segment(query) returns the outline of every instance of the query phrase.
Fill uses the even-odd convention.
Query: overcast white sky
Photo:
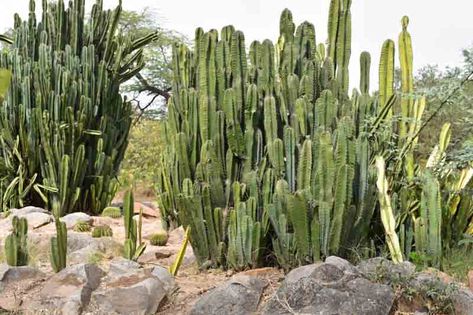
[[[461,64],[461,49],[473,44],[473,21],[471,17],[473,10],[473,0],[353,0],[352,9],[352,53],[351,66],[353,86],[358,84],[358,58],[361,51],[366,50],[372,54],[372,77],[375,77],[381,43],[388,38],[396,40],[401,29],[400,20],[403,15],[408,15],[411,21],[409,29],[413,39],[414,51],[414,63],[416,69],[425,64],[436,64],[443,66]],[[287,7],[292,11],[297,25],[305,19],[316,25],[317,42],[326,41],[326,25],[329,0],[153,0],[122,0],[126,10],[139,10],[145,7],[155,8],[161,18],[160,22],[164,27],[175,30],[191,38],[197,25],[207,29],[214,28],[219,29],[225,25],[232,24],[245,33],[247,44],[256,39],[261,40],[268,38],[274,41],[277,37],[280,12]],[[26,18],[29,0],[2,0],[0,12],[0,32],[12,25],[13,15],[16,11]],[[119,0],[104,0],[106,7],[114,7]],[[95,0],[86,0],[88,8]],[[37,0],[37,6],[40,7],[41,1]],[[372,78],[373,84],[378,80]]]

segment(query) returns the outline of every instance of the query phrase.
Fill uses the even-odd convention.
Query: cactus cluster
[[[92,237],[96,238],[107,237],[111,237],[113,236],[113,232],[110,226],[106,225],[102,225],[100,226],[96,226],[92,231]]]
[[[134,198],[131,189],[125,193],[123,209],[124,209],[125,244],[124,242],[124,257],[127,259],[136,261],[141,255],[145,251],[146,245],[142,240],[142,212],[141,208],[139,213],[138,222],[134,218]]]
[[[6,237],[5,241],[4,250],[7,264],[11,266],[24,266],[28,264],[28,255],[27,240],[28,224],[26,218],[19,218],[15,216],[12,219],[12,224],[13,230],[11,234]]]
[[[161,158],[157,187],[161,214],[167,226],[178,224],[190,227],[190,240],[200,265],[223,266],[239,270],[257,266],[274,256],[280,266],[287,268],[315,261],[332,254],[349,256],[353,248],[367,248],[373,254],[388,248],[394,261],[402,261],[413,247],[439,257],[442,247],[439,236],[443,232],[438,205],[438,184],[435,178],[422,171],[426,167],[415,160],[415,150],[425,105],[425,98],[414,93],[411,37],[407,30],[409,20],[404,16],[399,41],[399,59],[401,67],[401,89],[397,91],[394,84],[395,66],[395,42],[389,39],[383,44],[379,64],[379,95],[370,95],[370,54],[364,51],[360,57],[360,87],[349,95],[349,62],[351,55],[351,0],[332,0],[329,15],[327,46],[316,42],[314,26],[306,21],[296,28],[290,10],[283,10],[280,21],[280,37],[275,45],[269,40],[252,42],[247,52],[243,33],[228,25],[220,31],[197,29],[193,50],[181,44],[175,45],[173,53],[174,80],[165,129],[167,147]],[[464,206],[464,221],[471,223],[471,203]],[[452,207],[459,204],[451,199]]]
[[[37,20],[35,0],[30,0],[28,19],[24,21],[16,14],[11,44],[0,53],[0,68],[10,69],[12,75],[11,84],[0,109],[0,158],[5,167],[1,167],[0,198],[3,208],[20,207],[26,204],[45,207],[57,212],[87,211],[96,213],[109,204],[116,190],[116,176],[126,148],[131,121],[132,108],[129,102],[120,95],[120,85],[135,75],[143,66],[143,46],[155,38],[156,33],[142,38],[132,38],[118,32],[118,23],[122,9],[121,3],[113,10],[103,10],[103,0],[95,1],[89,19],[85,15],[85,1],[81,0],[42,1],[42,14]]]

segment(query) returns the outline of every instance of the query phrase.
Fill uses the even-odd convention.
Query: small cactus
[[[28,226],[26,218],[19,218],[15,216],[12,220],[13,230],[11,234],[6,237],[5,242],[5,254],[8,265],[13,266],[23,266],[28,264],[27,237]]]
[[[120,218],[122,215],[120,208],[116,207],[107,207],[103,210],[102,215],[103,217],[118,218]]]
[[[50,249],[50,257],[51,265],[53,269],[56,273],[60,271],[66,267],[67,251],[67,228],[65,223],[56,218],[55,223],[56,221],[56,236],[51,238]]]
[[[101,225],[103,226],[98,226],[93,229],[92,233],[92,237],[97,238],[105,237],[109,237],[113,236],[113,232],[110,226],[106,225]]]
[[[91,226],[89,222],[85,221],[79,221],[74,225],[73,230],[76,232],[90,232],[91,230]]]
[[[159,232],[161,233],[156,233],[151,235],[150,240],[150,244],[154,246],[164,246],[167,244],[168,238],[168,234],[165,232]]]

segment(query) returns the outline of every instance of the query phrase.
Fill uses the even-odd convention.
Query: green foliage
[[[89,222],[85,221],[79,221],[74,225],[73,230],[76,232],[90,232],[91,230],[91,226]]]
[[[31,0],[29,18],[24,22],[16,14],[11,47],[0,52],[0,68],[10,69],[13,74],[9,92],[0,111],[1,146],[0,185],[2,208],[20,207],[26,204],[46,207],[58,215],[80,210],[96,213],[109,204],[116,190],[116,178],[127,144],[127,140],[132,118],[132,108],[129,101],[122,98],[119,91],[120,85],[138,73],[144,66],[142,47],[157,37],[155,33],[142,37],[130,38],[119,31],[118,23],[122,9],[120,4],[113,10],[103,10],[102,0],[96,1],[89,18],[85,18],[85,0],[70,1],[68,8],[62,0],[51,3],[43,1],[43,13],[37,22],[35,11],[35,1]]]
[[[50,249],[50,257],[51,265],[53,269],[56,273],[60,271],[66,267],[67,249],[67,228],[65,223],[61,221],[56,216],[55,220],[56,230],[56,236],[51,238]]]
[[[28,224],[26,218],[19,218],[15,216],[12,219],[12,223],[13,229],[12,233],[5,238],[5,254],[8,265],[13,266],[24,266],[28,264],[29,257],[28,252],[27,234],[28,230]]]
[[[165,246],[168,240],[168,236],[167,232],[159,232],[161,233],[156,233],[151,235],[150,240],[150,244],[154,246]]]
[[[106,225],[102,225],[100,226],[96,226],[92,231],[92,237],[96,238],[107,237],[111,237],[113,236],[113,232],[110,226]]]
[[[113,207],[109,206],[111,207],[106,207],[102,212],[101,216],[106,217],[115,218],[119,218],[122,216],[121,209],[118,207]]]
[[[132,185],[142,189],[153,187],[159,171],[157,166],[159,165],[161,153],[163,152],[165,144],[165,135],[164,124],[162,121],[142,118],[138,122],[131,127],[129,142],[121,168],[120,172],[119,181],[123,189]]]
[[[136,261],[139,257],[145,251],[146,245],[142,240],[141,232],[142,226],[142,211],[140,210],[139,218],[137,223],[133,217],[134,213],[134,199],[132,191],[128,190],[125,195],[123,208],[124,210],[125,244],[124,242],[124,257],[127,259]]]
[[[172,47],[174,43],[187,42],[187,38],[173,30],[166,29],[158,22],[162,19],[153,9],[145,8],[141,11],[126,11],[122,12],[119,24],[119,29],[130,36],[134,39],[140,38],[154,32],[157,34],[157,37],[143,49],[143,59],[147,65],[128,83],[122,87],[123,91],[134,94],[134,104],[137,110],[141,111],[142,117],[153,119],[161,118],[165,113],[165,106],[170,95],[170,89],[172,85]]]

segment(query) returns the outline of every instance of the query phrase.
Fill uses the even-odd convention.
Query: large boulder
[[[390,286],[371,282],[360,274],[350,263],[339,258],[332,258],[325,262],[296,268],[289,273],[276,293],[270,299],[264,309],[263,314],[292,314],[296,313],[303,314],[363,314],[368,315],[389,314],[394,302],[394,294]]]
[[[416,266],[412,263],[407,261],[402,263],[396,264],[389,260],[385,258],[381,257],[375,257],[360,262],[357,267],[357,270],[367,278],[371,280],[375,280],[381,281],[386,280],[386,282],[392,282],[393,280],[400,281],[406,281],[415,276]]]
[[[6,283],[25,280],[45,276],[42,272],[35,268],[28,266],[10,266],[6,264],[0,264],[0,281],[2,286]]]
[[[83,309],[87,306],[90,300],[91,294],[99,285],[104,273],[100,268],[92,264],[79,264],[64,269],[47,280],[36,299],[26,304],[26,310],[30,311],[36,309],[47,310],[51,312],[58,310],[63,314],[73,315],[82,313]]]
[[[258,306],[264,289],[267,285],[267,282],[256,277],[245,275],[236,275],[230,280],[203,295],[196,303],[193,307],[190,314],[193,315],[217,315],[221,314],[230,315],[240,315],[251,314],[257,311]]]
[[[82,212],[74,212],[76,213],[71,213],[64,216],[60,218],[60,222],[61,221],[65,223],[67,228],[70,229],[74,227],[78,222],[87,222],[91,223],[92,222],[92,218],[87,214]]]
[[[91,302],[88,310],[94,314],[131,314],[138,315],[155,314],[162,301],[171,294],[175,287],[174,280],[167,270],[163,269],[144,269],[140,268],[132,262],[127,263],[123,260],[116,259],[111,265],[108,275],[103,279],[102,283],[98,289],[92,293]]]

